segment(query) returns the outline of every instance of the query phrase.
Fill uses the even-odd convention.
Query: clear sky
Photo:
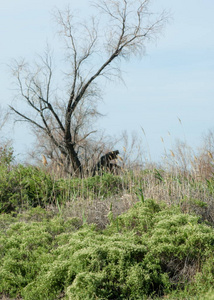
[[[129,132],[136,131],[142,136],[141,126],[146,133],[147,139],[152,157],[155,160],[159,158],[163,152],[163,146],[161,141],[163,137],[166,147],[171,147],[171,142],[178,138],[185,139],[194,147],[199,145],[202,135],[214,127],[214,20],[213,16],[214,8],[214,1],[208,0],[182,0],[178,1],[166,0],[152,1],[155,10],[165,9],[170,11],[173,18],[167,25],[162,35],[157,42],[147,46],[147,54],[141,60],[135,59],[121,66],[125,72],[123,77],[127,86],[112,83],[107,85],[103,98],[104,102],[101,108],[103,113],[108,113],[99,124],[109,133],[120,134],[124,129]],[[36,53],[40,53],[44,50],[47,40],[51,42],[51,37],[54,32],[53,24],[50,14],[54,7],[63,8],[69,3],[70,7],[83,9],[84,13],[88,12],[88,0],[69,1],[63,0],[18,0],[10,0],[6,1],[0,0],[1,7],[0,14],[0,39],[1,43],[0,54],[0,102],[1,106],[6,106],[12,101],[14,93],[7,65],[14,58],[26,57],[28,59],[32,59]],[[7,128],[6,134],[14,139],[14,145],[18,153],[24,152],[32,138],[26,127],[16,125],[17,129],[12,131]],[[181,125],[178,118],[182,121]]]

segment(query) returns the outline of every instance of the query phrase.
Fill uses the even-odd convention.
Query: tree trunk
[[[68,144],[70,145],[67,145],[67,148],[69,156],[70,161],[71,161],[74,172],[74,176],[75,175],[79,177],[82,177],[83,173],[82,175],[82,166],[77,154],[75,150],[73,145],[72,144]]]

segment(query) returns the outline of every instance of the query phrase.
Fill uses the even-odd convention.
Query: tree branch
[[[10,106],[9,106],[12,111],[13,111],[18,115],[22,117],[22,118],[30,123],[34,124],[35,125],[39,128],[44,131],[46,131],[46,128],[43,127],[35,121],[26,116],[15,109],[14,107]]]

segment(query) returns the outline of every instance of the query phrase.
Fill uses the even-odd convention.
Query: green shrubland
[[[0,258],[0,296],[4,299],[48,300],[63,299],[193,299],[214,299],[214,238],[212,201],[214,186],[212,177],[206,180],[196,180],[191,177],[172,174],[160,169],[146,170],[137,174],[128,171],[118,176],[109,174],[81,179],[63,178],[56,178],[44,169],[31,166],[13,165],[12,152],[4,150],[0,158]],[[154,199],[148,197],[149,190]]]
[[[1,214],[1,224],[0,253],[1,257],[0,276],[0,292],[14,298],[20,296],[24,299],[56,299],[61,296],[65,299],[146,299],[165,296],[178,298],[193,297],[199,295],[212,294],[211,290],[214,282],[214,229],[200,222],[200,217],[182,213],[178,207],[171,206],[151,200],[145,200],[145,202],[138,202],[127,212],[115,218],[110,215],[110,224],[103,230],[98,230],[95,225],[82,225],[80,220],[72,218],[66,220],[61,216],[52,216],[40,208],[32,209],[29,213],[19,214],[15,216]],[[37,215],[37,219],[29,219],[33,215]]]

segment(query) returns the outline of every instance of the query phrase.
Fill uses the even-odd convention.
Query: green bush
[[[65,221],[60,217],[51,218],[46,214],[44,210],[40,208],[32,209],[30,215],[23,214],[14,217],[7,214],[1,215],[0,222],[0,255],[1,259],[0,266],[0,293],[4,293],[13,296],[18,296],[22,294],[23,289],[35,279],[48,262],[53,262],[53,256],[50,252],[56,245],[55,237],[62,233],[74,231],[79,225],[79,221],[76,219],[70,219]],[[31,215],[34,217],[39,215],[41,219],[35,223],[35,221],[27,223],[23,221],[21,222],[17,220],[25,218]]]
[[[119,299],[120,296],[123,300],[129,293],[130,288],[135,293],[134,289],[139,282],[135,283],[135,273],[132,280],[130,277],[130,270],[134,271],[137,264],[136,258],[143,259],[146,249],[144,245],[135,245],[135,238],[133,234],[121,235],[107,236],[98,233],[93,227],[85,227],[72,235],[60,236],[58,238],[59,247],[51,253],[55,256],[54,264],[46,265],[46,271],[40,276],[30,285],[26,287],[23,294],[26,299],[35,299],[37,295],[41,295],[39,299],[55,299],[60,293],[64,291],[70,299]]]
[[[41,224],[26,224],[22,222],[14,224],[7,230],[6,235],[2,235],[0,238],[0,244],[3,245],[0,250],[1,259],[0,278],[1,285],[0,286],[0,292],[8,293],[9,295],[14,296],[19,295],[22,289],[23,288],[36,277],[41,267],[48,258],[48,251],[50,248],[51,236],[45,229]]]
[[[14,170],[15,176],[20,175],[20,189],[22,193],[22,200],[30,206],[34,207],[38,206],[44,207],[48,204],[54,203],[55,199],[56,188],[55,187],[55,183],[50,174],[48,174],[42,170],[38,168],[31,166],[25,167],[21,165]]]
[[[21,165],[15,166],[9,170],[6,164],[2,164],[0,167],[0,212],[10,212],[15,210],[21,208],[28,206],[36,207],[37,205],[44,207],[48,204],[53,203],[56,199],[56,194],[55,181],[51,177],[51,176],[40,169],[32,166],[28,166],[26,167]]]
[[[126,213],[114,218],[107,229],[98,231],[94,225],[85,225],[77,231],[77,220],[72,219],[65,221],[60,217],[51,218],[44,216],[40,221],[28,223],[12,222],[11,217],[7,220],[13,224],[2,227],[1,231],[0,248],[1,261],[0,266],[0,293],[6,293],[12,296],[22,296],[25,300],[42,299],[56,299],[60,297],[66,299],[149,299],[168,295],[169,299],[183,299],[205,294],[212,291],[214,280],[214,265],[213,261],[214,241],[213,228],[199,222],[199,217],[181,213],[178,207],[170,207],[152,200],[146,200],[138,203]],[[16,220],[21,220],[17,215]]]

